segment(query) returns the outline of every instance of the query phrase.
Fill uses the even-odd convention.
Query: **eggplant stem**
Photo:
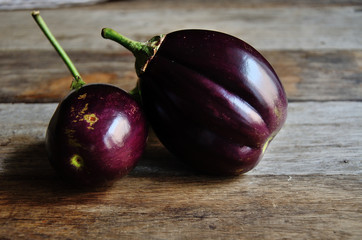
[[[73,76],[74,78],[71,85],[71,89],[76,90],[80,88],[84,85],[86,84],[82,79],[79,73],[71,60],[67,54],[58,42],[54,36],[41,16],[39,11],[34,11],[33,10],[32,15],[35,21],[38,25],[44,34],[50,42],[64,62]]]
[[[159,47],[164,37],[163,35],[153,37],[153,38],[145,43],[132,40],[120,34],[114,30],[109,28],[103,28],[101,34],[103,38],[107,39],[112,40],[120,44],[133,53],[136,58],[136,72],[139,77],[143,73],[148,62],[155,54]]]
[[[147,56],[152,56],[153,52],[153,49],[149,47],[144,43],[132,40],[120,34],[114,30],[109,28],[103,28],[101,34],[103,38],[107,39],[112,40],[120,44],[130,51],[135,55],[139,54],[139,52],[144,52]]]

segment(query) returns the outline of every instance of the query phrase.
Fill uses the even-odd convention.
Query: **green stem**
[[[144,43],[135,41],[128,38],[118,33],[112,29],[108,28],[103,28],[101,34],[103,38],[112,40],[120,44],[133,53],[136,58],[136,72],[139,77],[143,72],[144,72],[148,62],[155,54],[159,47],[164,37],[163,35],[153,37],[148,41]]]
[[[40,15],[39,11],[34,11],[33,10],[32,15],[34,19],[44,34],[58,53],[66,65],[73,76],[74,78],[71,85],[71,89],[75,89],[76,90],[82,87],[85,83],[82,79],[79,73],[72,62],[67,54],[58,42],[48,27],[43,19]]]
[[[112,40],[117,42],[126,48],[130,51],[135,55],[140,54],[141,52],[149,56],[153,56],[153,50],[150,46],[149,48],[145,43],[135,41],[128,38],[109,28],[103,28],[102,31],[102,36],[103,38]]]

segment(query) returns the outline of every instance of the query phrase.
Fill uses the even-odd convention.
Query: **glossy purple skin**
[[[51,164],[61,176],[75,186],[91,186],[104,184],[121,177],[133,169],[144,150],[148,132],[145,118],[137,102],[126,92],[114,86],[103,84],[90,84],[82,87],[77,91],[72,91],[59,105],[50,121],[47,131],[46,140],[46,146]]]
[[[154,57],[150,60],[144,73],[140,75],[140,89],[145,112],[156,134],[169,151],[191,165],[204,172],[219,175],[237,175],[248,171],[255,167],[263,155],[268,145],[284,124],[287,114],[287,98],[282,85],[276,73],[264,57],[252,47],[240,39],[218,32],[202,30],[183,30],[167,34]]]

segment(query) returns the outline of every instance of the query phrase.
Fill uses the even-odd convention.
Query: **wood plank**
[[[258,49],[361,49],[362,43],[361,4],[354,4],[343,6],[339,5],[305,6],[247,7],[230,2],[226,4],[222,1],[216,1],[216,4],[203,3],[193,4],[191,0],[186,3],[182,1],[175,5],[172,1],[167,4],[153,4],[143,5],[137,1],[119,1],[109,5],[99,5],[92,7],[86,7],[59,9],[51,9],[42,11],[43,16],[54,33],[59,39],[65,49],[72,50],[97,50],[118,51],[119,47],[115,44],[101,38],[100,32],[103,27],[111,27],[136,40],[145,41],[155,35],[187,28],[198,28],[222,31],[243,39]],[[7,50],[49,49],[50,46],[36,25],[32,20],[29,11],[0,11],[0,30],[1,34],[0,49]]]
[[[272,142],[260,164],[248,174],[253,175],[286,175],[291,174],[296,175],[319,174],[323,175],[340,174],[347,174],[358,175],[362,174],[362,151],[360,147],[362,143],[362,111],[358,111],[362,106],[362,102],[303,102],[299,103],[289,103],[287,122],[281,131]],[[40,162],[45,160],[40,155],[39,148],[43,147],[43,142],[48,121],[53,113],[57,104],[0,104],[0,127],[1,131],[0,174],[4,176],[8,175],[17,176],[17,171],[23,172],[22,168],[17,167],[17,161],[33,162],[32,164],[42,166]],[[159,142],[155,136],[151,133],[146,154],[138,166],[134,170],[134,174],[138,175],[147,176],[156,174],[169,176],[178,175],[187,175],[194,174],[185,166],[175,160],[171,155]],[[7,162],[13,171],[5,171]],[[31,171],[41,172],[44,170],[36,168]],[[32,153],[33,146],[37,150]],[[10,162],[15,161],[15,165]]]
[[[47,8],[68,7],[73,6],[88,5],[94,4],[107,0],[35,0],[31,1],[25,0],[10,1],[6,0],[0,0],[0,10],[13,10],[26,9],[43,8]]]
[[[2,85],[0,92],[0,102],[58,102],[68,93],[72,77],[65,65],[54,50],[44,51],[33,50],[31,51],[0,51],[0,81]],[[101,52],[90,52],[78,51],[68,53],[74,63],[84,79],[88,83],[110,83],[118,86],[128,91],[134,88],[137,81],[137,77],[134,68],[134,58],[131,53],[116,53],[112,54]]]
[[[303,51],[291,51],[285,50],[281,51],[261,51],[273,66],[278,74],[286,90],[289,101],[315,101],[338,100],[345,100],[358,101],[362,100],[362,51],[356,50],[325,50]]]
[[[289,101],[310,101],[343,100],[362,101],[362,50],[315,50],[311,51],[283,50],[265,50],[261,51],[274,67],[284,85]],[[35,50],[27,51],[0,51],[0,79],[2,86],[0,90],[0,102],[57,102],[67,94],[71,80],[70,74],[56,53],[52,50]],[[109,53],[94,51],[70,51],[70,56],[87,83],[95,82],[110,83],[129,91],[134,87],[137,81],[137,77],[134,71],[134,58],[130,53],[124,52]]]
[[[356,174],[362,175],[362,151],[360,147],[362,144],[362,102],[305,102],[301,103],[290,103],[288,109],[288,115],[285,127],[281,131],[272,142],[269,149],[263,160],[252,174],[267,174],[273,172],[273,174]]]
[[[274,7],[281,6],[286,7],[301,6],[306,7],[329,6],[360,6],[361,2],[358,0],[317,0],[319,1],[311,0],[299,0],[295,1],[281,0],[251,0],[247,1],[241,0],[215,0],[211,1],[205,0],[159,0],[152,1],[146,0],[138,0],[130,2],[124,1],[110,1],[106,4],[102,4],[102,7],[108,7],[113,8],[117,6],[137,8],[154,8],[156,4],[156,6],[160,7],[177,8],[183,5],[189,5],[200,8],[203,7],[212,7],[217,8],[225,6],[232,7],[241,7],[245,8],[262,7]]]
[[[2,179],[0,183],[0,238],[7,239],[29,238],[34,239],[86,239],[207,239],[348,239],[359,240],[362,236],[361,214],[362,204],[361,178],[356,176],[295,176],[290,180],[285,176],[248,176],[232,179],[214,179],[179,177],[172,178],[129,176],[122,179],[110,188],[89,192],[71,190],[57,184],[55,180],[37,176],[33,179]]]

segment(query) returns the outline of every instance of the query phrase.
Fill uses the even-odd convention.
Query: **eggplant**
[[[141,43],[133,41],[108,28],[104,28],[101,33],[104,38],[114,40],[133,52],[136,58],[136,71],[139,77],[138,86],[139,93],[146,116],[158,138],[167,149],[179,159],[205,173],[220,175],[237,175],[247,172],[255,167],[261,159],[270,143],[285,123],[287,115],[287,97],[281,82],[270,63],[255,49],[244,41],[230,35],[215,31],[195,29],[177,31],[154,37],[146,43]]]
[[[102,185],[109,185],[132,170],[143,153],[145,148],[148,134],[148,126],[143,111],[133,96],[118,87],[108,84],[85,84],[71,60],[50,31],[38,11],[34,11],[32,15],[34,19],[67,66],[74,78],[71,85],[71,91],[59,104],[51,118],[46,133],[45,144],[50,164],[61,177],[75,187],[87,188]]]
[[[88,84],[76,90],[71,91],[59,104],[49,123],[46,134],[46,148],[51,165],[62,178],[73,185],[79,187],[90,187],[100,185],[109,184],[127,174],[135,167],[145,148],[148,134],[146,120],[138,103],[125,91],[112,85],[104,84]]]

